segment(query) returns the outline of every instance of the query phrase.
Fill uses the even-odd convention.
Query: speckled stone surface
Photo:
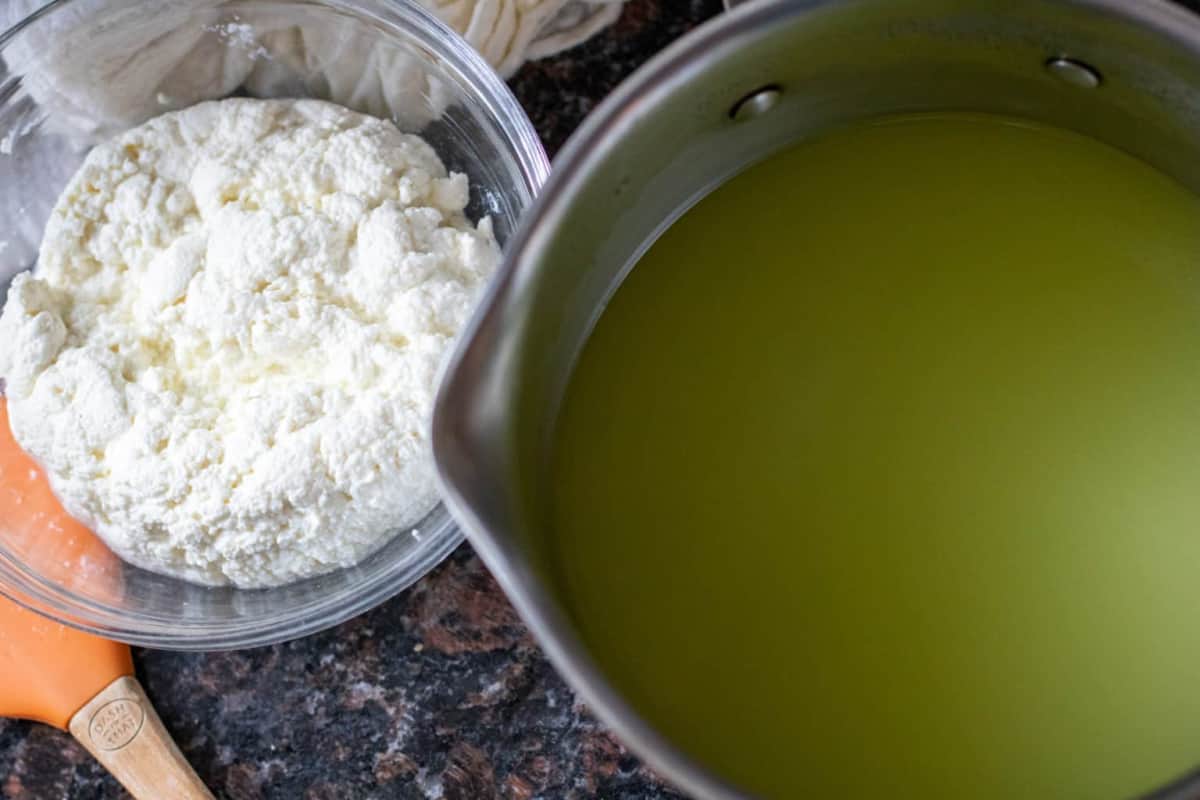
[[[412,590],[380,608],[328,632],[274,647],[205,655],[138,651],[137,672],[166,724],[197,771],[219,797],[240,800],[263,798],[326,800],[385,798],[452,800],[594,798],[609,800],[680,798],[626,752],[597,724],[547,663],[486,571],[465,547]],[[124,798],[128,796],[66,735],[46,726],[0,720],[1,796],[26,800]]]
[[[136,651],[137,674],[184,753],[217,796],[233,800],[371,800],[375,798],[469,800],[680,799],[626,751],[588,713],[545,660],[501,592],[470,550],[464,547],[414,588],[374,611],[330,631],[278,646],[230,653],[200,654]],[[552,154],[598,101],[648,57],[694,25],[721,10],[720,0],[632,0],[618,23],[588,43],[558,57],[526,66],[511,83]],[[46,726],[0,719],[0,797],[18,800],[129,798],[69,736]]]

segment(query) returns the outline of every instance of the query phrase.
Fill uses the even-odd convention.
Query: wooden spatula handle
[[[158,800],[165,797],[174,800],[212,800],[212,796],[187,762],[162,724],[139,682],[134,677],[124,676],[116,679],[77,712],[69,722],[69,732],[138,800]]]

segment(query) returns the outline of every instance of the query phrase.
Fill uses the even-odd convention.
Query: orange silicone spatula
[[[171,739],[135,677],[129,646],[69,628],[24,608],[6,597],[0,597],[0,715],[37,720],[68,731],[139,800],[159,799],[196,800],[212,798]],[[49,488],[39,468],[17,445],[10,434],[6,405],[0,397],[0,468],[5,490],[0,493],[0,519],[6,527],[19,526],[45,525],[42,534],[59,545],[68,541],[70,549],[98,559],[113,557],[88,529],[67,515]]]

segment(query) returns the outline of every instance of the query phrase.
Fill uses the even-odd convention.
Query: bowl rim
[[[0,594],[24,607],[70,627],[133,645],[176,651],[226,650],[262,646],[291,640],[335,626],[378,605],[410,586],[447,558],[465,539],[441,500],[417,526],[426,527],[420,543],[403,558],[365,580],[277,613],[213,622],[149,613],[131,616],[119,608],[79,596],[26,566],[21,560],[0,543]],[[414,39],[429,48],[441,68],[449,72],[496,125],[511,153],[530,203],[550,175],[550,162],[536,130],[512,91],[474,48],[430,11],[412,0],[304,0],[306,4],[355,13],[387,34],[402,39]],[[52,0],[0,32],[0,50],[26,29],[83,0]],[[233,590],[250,593],[271,592],[277,586],[260,589]]]

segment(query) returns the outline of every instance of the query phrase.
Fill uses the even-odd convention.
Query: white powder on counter
[[[119,555],[142,567],[200,582],[248,587],[280,584],[357,562],[396,530],[408,530],[437,503],[427,427],[439,365],[499,255],[488,219],[473,227],[463,214],[469,191],[465,175],[449,175],[429,144],[391,124],[320,101],[230,100],[206,103],[154,119],[93,150],[58,202],[45,231],[36,275],[17,276],[0,320],[0,372],[6,379],[11,425],[18,442],[44,465],[51,484],[70,512],[95,530]]]

